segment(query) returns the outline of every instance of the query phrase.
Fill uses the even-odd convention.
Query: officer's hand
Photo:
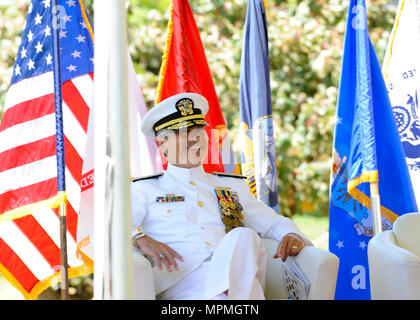
[[[165,265],[169,272],[173,272],[172,267],[176,270],[178,270],[178,266],[175,259],[182,261],[184,260],[177,252],[164,243],[155,240],[149,236],[145,235],[145,236],[136,240],[136,244],[138,248],[142,250],[144,254],[152,258],[158,266],[161,271],[163,263]],[[163,253],[164,257],[161,257]]]
[[[282,262],[286,261],[287,257],[290,256],[294,256],[298,255],[305,245],[305,243],[301,236],[295,233],[288,233],[288,234],[284,236],[277,249],[277,251],[274,255],[273,258],[281,258]]]

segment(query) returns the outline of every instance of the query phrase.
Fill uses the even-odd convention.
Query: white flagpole
[[[128,93],[127,67],[128,63],[126,16],[124,0],[96,0],[94,4],[95,38],[94,117],[94,166],[95,170],[94,205],[94,263],[95,267],[94,286],[94,299],[98,300],[107,299],[132,299],[133,295],[132,272],[132,249],[130,240],[131,228],[131,216],[129,174]]]
[[[111,161],[113,162],[111,181],[112,207],[111,228],[111,293],[112,299],[133,299],[132,251],[132,245],[130,240],[131,230],[131,212],[129,151],[128,116],[128,96],[127,24],[125,0],[107,0],[104,5],[109,6],[110,12],[108,23],[109,27],[109,78],[110,84],[108,93],[109,97],[108,112],[109,136]]]
[[[94,19],[95,23],[94,66],[94,108],[93,106],[94,131],[94,230],[94,300],[110,299],[110,291],[107,285],[109,277],[106,272],[105,261],[105,239],[109,239],[105,235],[105,214],[108,210],[105,205],[106,165],[107,116],[108,95],[103,93],[108,92],[108,46],[109,48],[107,32],[108,9],[103,0],[94,0]]]
[[[381,212],[380,197],[379,193],[378,182],[371,182],[370,185],[371,207],[373,223],[373,227],[374,235],[376,235],[382,232],[382,221]]]

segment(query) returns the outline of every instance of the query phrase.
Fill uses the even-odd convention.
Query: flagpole
[[[128,109],[128,81],[127,22],[125,0],[108,0],[105,5],[109,5],[110,13],[108,24],[109,28],[109,88],[108,95],[109,99],[108,114],[110,153],[111,163],[113,164],[111,178],[112,211],[111,222],[111,255],[112,299],[133,299],[132,249],[131,238],[131,204],[129,178],[129,158]]]
[[[61,66],[59,38],[59,26],[54,16],[58,12],[57,0],[53,0],[52,3],[53,51],[54,71],[54,97],[55,107],[56,129],[56,146],[57,168],[57,186],[58,198],[60,199],[59,210],[60,232],[60,252],[61,300],[69,300],[68,266],[67,245],[66,202],[67,204],[66,193],[65,170],[64,143],[63,121],[62,102]]]
[[[378,186],[378,182],[371,182],[370,185],[371,204],[371,208],[373,223],[373,227],[374,235],[376,235],[382,232],[382,226],[381,215],[379,190]]]
[[[107,25],[109,9],[104,5],[103,0],[94,0],[94,7],[95,34],[94,55],[94,103],[93,110],[94,134],[94,181],[95,185],[94,190],[94,261],[94,300],[100,300],[109,299],[110,290],[108,290],[109,278],[106,273],[105,262],[105,242],[107,238],[105,235],[105,216],[108,209],[105,203],[105,176],[107,121],[108,115],[107,111],[108,97],[104,92],[108,92],[107,73],[108,75],[108,59],[107,50],[108,46]],[[95,111],[100,108],[95,106],[102,106],[101,112]]]
[[[61,265],[60,270],[61,279],[60,283],[61,291],[61,300],[69,300],[69,290],[68,271],[68,267],[67,244],[67,236],[66,209],[66,205],[63,201],[59,206],[60,228],[60,251],[61,255],[60,260]]]

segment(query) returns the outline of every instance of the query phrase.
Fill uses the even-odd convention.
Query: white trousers
[[[241,227],[234,229],[224,236],[212,256],[204,262],[196,269],[174,285],[160,293],[156,298],[166,300],[191,300],[214,299],[249,300],[260,300],[265,299],[264,294],[266,269],[267,263],[267,253],[263,242],[256,232],[249,228]],[[228,289],[228,295],[223,293]]]

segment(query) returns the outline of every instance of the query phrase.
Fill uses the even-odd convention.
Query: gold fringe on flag
[[[396,22],[394,27],[393,28],[392,33],[390,37],[392,39],[388,48],[385,55],[383,67],[383,73],[384,81],[386,82],[388,77],[388,73],[389,65],[392,55],[394,40],[399,23],[399,22],[405,2],[405,0],[402,0],[400,4],[396,18]]]
[[[58,208],[61,203],[67,203],[67,197],[66,192],[62,191],[57,193],[57,195],[52,198],[17,208],[6,212],[0,215],[0,223],[7,221],[16,219],[21,218],[25,216],[33,214],[33,213],[41,210]]]
[[[67,204],[67,193],[64,191],[60,191],[52,198],[11,210],[0,215],[0,223],[11,220],[17,219],[32,214],[37,211],[41,210],[58,208],[62,204]],[[0,263],[0,274],[28,300],[36,300],[41,293],[52,285],[60,282],[61,276],[59,271],[48,277],[39,281],[32,289],[30,292],[27,292],[20,283],[10,272],[4,265]],[[86,275],[93,273],[93,261],[81,252],[78,247],[76,254],[78,258],[85,262],[83,265],[69,268],[68,273],[68,277],[71,278]],[[94,36],[92,27],[87,17],[82,1],[79,0],[82,16],[93,41],[94,41]]]
[[[263,2],[265,12],[267,12],[266,0],[262,0]]]
[[[370,171],[364,173],[358,177],[349,181],[347,185],[347,190],[350,195],[357,201],[370,210],[372,209],[371,203],[371,199],[358,189],[356,187],[362,183],[378,182],[378,171]],[[392,223],[398,218],[398,215],[393,212],[385,207],[381,206],[381,216],[383,217]]]
[[[155,104],[158,104],[161,100],[163,85],[166,73],[168,62],[170,49],[171,47],[174,29],[173,24],[173,6],[171,1],[170,8],[170,18],[168,24],[167,32],[166,45],[164,53],[162,57],[162,61],[160,71],[160,76],[155,100]]]
[[[0,216],[0,223],[9,220],[20,218],[32,214],[36,211],[41,210],[58,208],[62,204],[67,204],[67,195],[65,191],[59,191],[56,196],[50,199],[46,200],[9,211]],[[0,263],[0,274],[20,292],[21,292],[25,299],[30,300],[34,300],[45,290],[52,285],[60,282],[60,271],[46,278],[41,280],[34,286],[30,292],[27,292],[15,277],[11,274],[9,270]],[[93,261],[88,257],[78,250],[77,251],[77,257],[82,259],[84,263],[83,265],[69,268],[68,273],[70,278],[72,278],[93,273]]]

